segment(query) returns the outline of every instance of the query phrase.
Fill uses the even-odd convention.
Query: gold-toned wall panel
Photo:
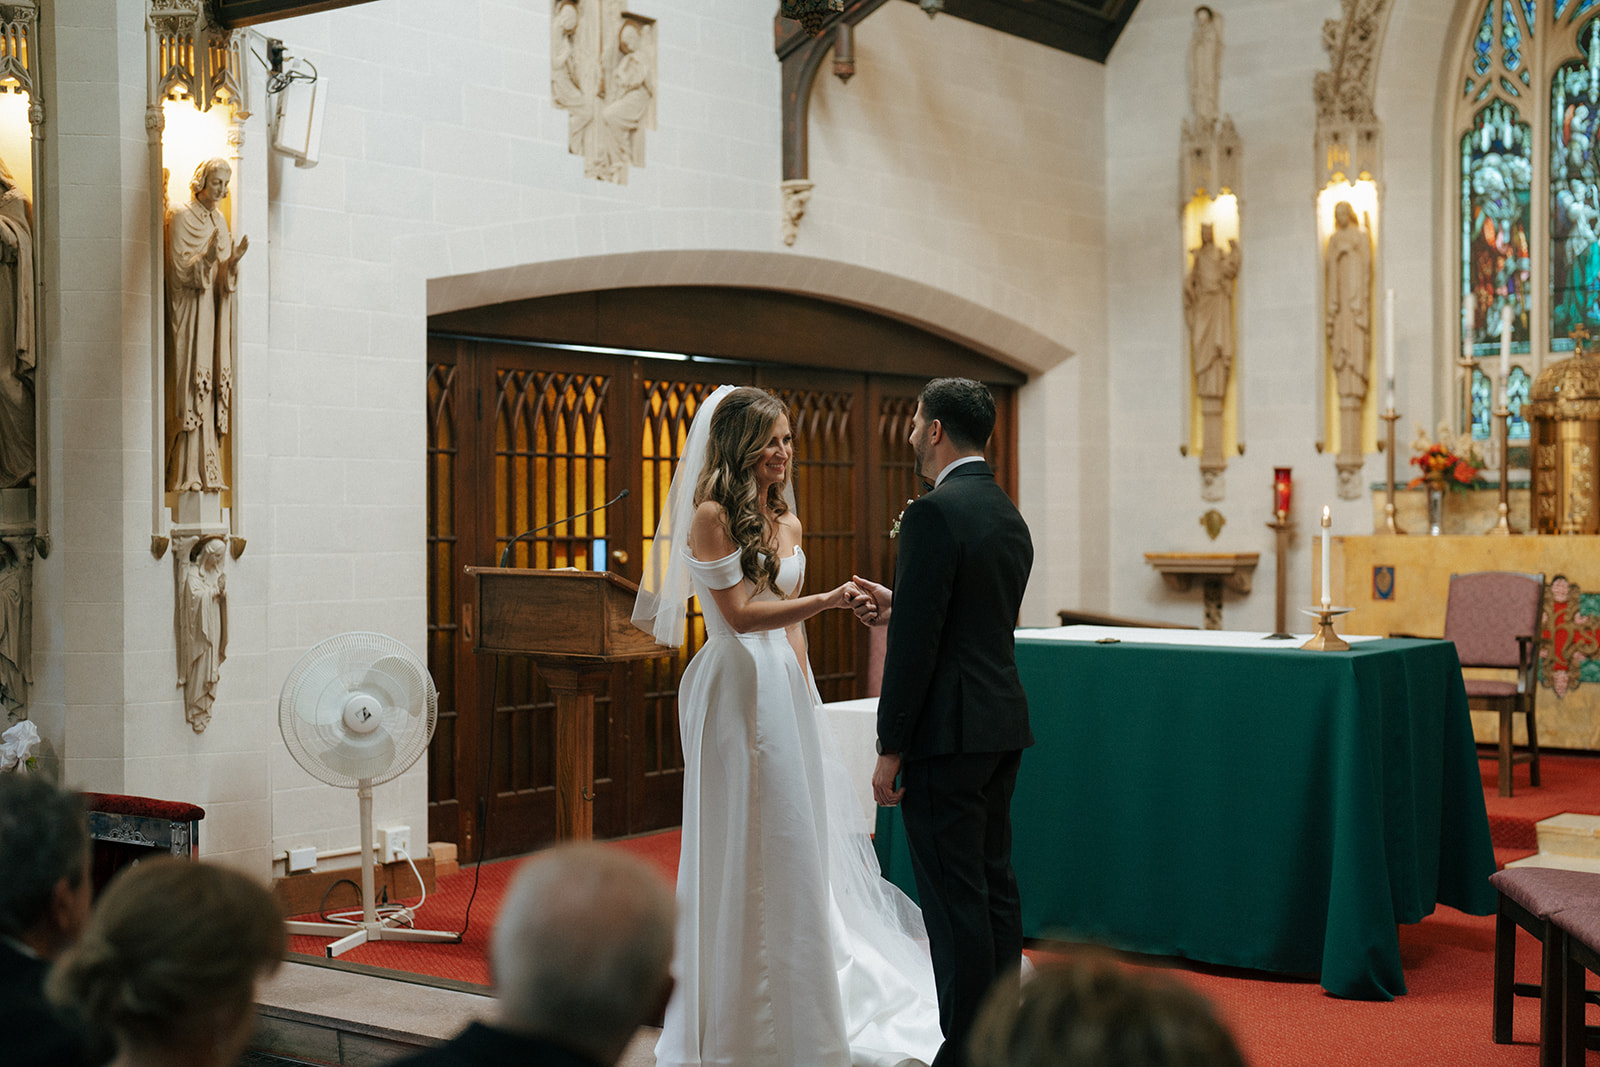
[[[1332,546],[1332,587],[1343,594],[1335,600],[1354,609],[1342,621],[1341,632],[1353,634],[1408,633],[1442,635],[1450,574],[1502,570],[1544,574],[1547,583],[1561,575],[1579,590],[1600,592],[1600,536],[1442,536],[1336,536]],[[1559,681],[1566,691],[1558,696],[1554,670],[1541,670],[1537,722],[1541,746],[1600,751],[1600,680],[1583,682],[1575,665]],[[1497,740],[1497,715],[1474,712],[1474,734],[1481,743]],[[1375,580],[1375,568],[1393,568],[1392,583]],[[1581,618],[1567,624],[1574,630],[1586,629]],[[1517,725],[1517,744],[1525,743],[1520,720]],[[1383,585],[1391,591],[1388,600],[1377,595]],[[1552,607],[1547,594],[1547,620]],[[1600,627],[1600,617],[1587,626]]]

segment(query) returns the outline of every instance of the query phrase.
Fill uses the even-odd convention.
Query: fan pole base
[[[407,926],[390,924],[413,919],[415,914],[408,908],[386,919],[371,923],[363,922],[359,924],[295,921],[286,924],[289,935],[333,937],[338,938],[324,947],[327,958],[335,958],[352,948],[365,943],[384,940],[399,941],[449,943],[461,943],[461,935],[457,932],[418,930]]]

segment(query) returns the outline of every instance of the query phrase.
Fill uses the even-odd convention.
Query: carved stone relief
[[[803,217],[814,187],[814,182],[804,179],[791,179],[781,182],[783,201],[782,234],[785,245],[793,246],[797,238],[799,222]]]
[[[1342,15],[1323,24],[1322,43],[1330,58],[1331,69],[1314,75],[1313,92],[1317,114],[1316,137],[1320,168],[1319,189],[1341,174],[1353,182],[1364,174],[1377,178],[1381,170],[1381,127],[1373,107],[1378,53],[1390,8],[1388,0],[1341,0]]]
[[[21,533],[0,535],[0,592],[0,702],[10,717],[20,716],[25,708],[32,679],[32,574],[34,554],[33,530],[25,529]]]
[[[225,564],[228,540],[222,535],[175,538],[176,609],[175,624],[177,643],[177,685],[183,689],[186,719],[197,734],[208,726],[220,679],[220,666],[226,657],[228,636]]]
[[[585,176],[626,185],[630,168],[645,165],[645,131],[656,129],[657,55],[655,20],[622,11],[622,0],[555,0],[552,10],[551,86],[554,104],[569,113],[569,152],[585,158]]]
[[[1340,446],[1336,461],[1339,497],[1358,500],[1363,494],[1360,475],[1364,460],[1362,444],[1362,418],[1368,391],[1372,328],[1372,246],[1369,232],[1348,202],[1339,202],[1335,209],[1336,228],[1325,247],[1325,331],[1329,364],[1335,377],[1340,413]]]

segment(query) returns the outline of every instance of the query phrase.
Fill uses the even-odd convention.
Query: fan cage
[[[424,662],[405,644],[385,634],[355,630],[328,638],[311,647],[293,667],[281,691],[279,705],[279,730],[292,757],[305,770],[323,783],[343,788],[356,788],[365,780],[376,786],[398,777],[418,761],[426,751],[437,723],[437,693]],[[397,707],[385,702],[383,719],[393,741],[394,753],[385,769],[363,780],[329,766],[323,759],[330,738],[302,714],[319,700],[328,684],[342,684],[351,696],[360,691],[357,687],[373,668],[387,661],[402,665],[416,684],[409,687],[407,707]]]

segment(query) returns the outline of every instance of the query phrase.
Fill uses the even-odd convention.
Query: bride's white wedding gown
[[[880,876],[859,810],[853,826],[829,824],[828,790],[851,789],[823,728],[816,690],[782,629],[738,634],[723,620],[707,590],[727,588],[743,580],[738,552],[718,561],[687,560],[708,636],[685,672],[679,691],[680,724],[685,761],[682,847],[677,888],[679,914],[674,972],[677,982],[655,1053],[659,1067],[836,1067],[931,1062],[942,1040],[933,977],[915,906]],[[804,555],[798,550],[780,562],[778,587],[791,596],[803,579]],[[852,790],[835,812],[859,809]]]

